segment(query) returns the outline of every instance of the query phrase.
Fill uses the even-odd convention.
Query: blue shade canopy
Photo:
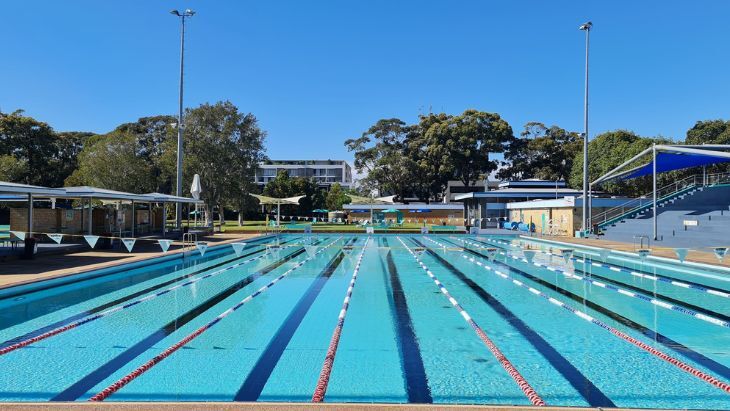
[[[665,152],[661,152],[656,155],[657,169],[657,173],[665,172],[693,167],[730,162],[730,158],[708,155],[703,155]],[[631,179],[653,174],[653,161],[649,163],[636,169],[631,172],[620,177],[623,180]]]

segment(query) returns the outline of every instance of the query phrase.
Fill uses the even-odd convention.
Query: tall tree
[[[697,145],[700,144],[730,144],[730,121],[726,121],[718,119],[714,120],[699,121],[690,129],[687,132],[685,143]]]
[[[398,119],[384,119],[379,121],[362,134],[360,138],[346,140],[345,145],[348,150],[355,153],[355,167],[358,172],[366,172],[367,176],[360,182],[370,190],[376,190],[381,193],[389,192],[396,195],[399,199],[404,200],[409,192],[415,167],[412,160],[404,155],[409,127],[402,121]]]
[[[177,118],[169,115],[157,115],[159,116],[143,117],[134,122],[126,123],[117,127],[114,131],[134,136],[137,143],[137,156],[144,160],[150,169],[151,177],[154,181],[154,191],[163,193],[172,192],[175,184],[176,172],[163,164],[166,150],[171,150],[176,153],[176,132]]]
[[[525,125],[520,137],[511,143],[505,154],[505,167],[498,172],[498,177],[507,179],[526,178],[537,178],[547,180],[568,180],[572,169],[575,156],[582,151],[582,137],[577,133],[567,131],[557,126],[546,127],[543,123],[535,122],[530,122]]]
[[[449,121],[452,117],[442,113],[419,116],[419,124],[410,128],[407,140],[405,156],[414,162],[412,185],[413,189],[420,200],[426,202],[438,199],[444,191],[448,182],[453,176],[453,170],[448,159],[448,152],[445,148],[449,138],[448,134],[429,133],[430,128]]]
[[[116,132],[105,135],[95,136],[89,139],[85,147],[79,155],[79,166],[66,180],[66,185],[86,185],[120,191],[139,193],[151,192],[154,188],[154,182],[150,177],[151,173],[149,165],[138,155],[138,144],[134,135]]]
[[[265,132],[260,129],[255,115],[241,113],[235,105],[228,101],[211,104],[204,104],[196,108],[186,110],[185,137],[184,147],[185,157],[184,167],[185,187],[189,187],[194,173],[200,175],[203,192],[201,196],[210,212],[218,206],[220,222],[224,221],[223,207],[228,204],[245,202],[241,198],[248,195],[249,185],[259,164],[265,157],[264,146]],[[168,167],[174,164],[173,150],[165,150]]]
[[[458,116],[452,117],[448,121],[435,124],[428,130],[426,136],[434,147],[429,149],[435,151],[444,162],[444,171],[453,171],[453,175],[467,187],[473,186],[480,178],[484,178],[499,167],[498,160],[490,160],[490,153],[499,153],[504,152],[514,138],[511,126],[497,114],[478,111],[470,109]],[[437,143],[443,141],[443,146]]]
[[[65,181],[79,166],[78,161],[79,156],[88,140],[96,134],[87,132],[58,132],[55,141],[56,150],[50,164],[55,171],[51,177],[54,180],[49,184],[53,187],[58,187],[63,186]]]
[[[53,130],[48,124],[23,115],[22,109],[8,114],[0,112],[0,156],[12,156],[16,159],[13,173],[7,174],[13,176],[16,182],[28,184],[49,186],[53,184],[53,176],[55,171],[51,165],[51,160],[56,153],[55,134]],[[6,158],[6,166],[11,162]]]
[[[330,188],[327,194],[326,199],[326,205],[327,209],[333,211],[342,209],[343,204],[350,202],[350,198],[346,196],[342,188],[339,183],[334,183]]]

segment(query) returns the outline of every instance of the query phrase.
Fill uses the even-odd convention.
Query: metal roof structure
[[[44,196],[57,196],[65,194],[63,189],[52,188],[30,185],[0,181],[0,193],[7,194],[13,194],[17,195],[24,194],[28,194]]]
[[[155,202],[169,202],[173,203],[174,202],[194,204],[196,203],[201,204],[203,203],[203,200],[197,200],[193,198],[184,197],[180,197],[172,195],[153,192],[155,193],[151,193],[143,194],[143,196],[151,198]]]
[[[483,192],[464,193],[455,197],[455,201],[461,201],[467,199],[479,198],[522,197],[526,197],[552,195],[566,196],[567,195],[580,195],[582,191],[568,188],[552,188],[507,188]]]
[[[393,208],[404,211],[415,210],[422,210],[426,209],[433,210],[463,210],[463,204],[440,204],[442,203],[432,204],[419,203],[403,204],[392,203],[390,204],[375,204],[371,207],[375,210],[383,210]],[[369,204],[344,204],[343,207],[346,210],[358,210],[365,209],[365,206],[369,206]]]

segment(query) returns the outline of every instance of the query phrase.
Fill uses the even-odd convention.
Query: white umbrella
[[[190,190],[192,196],[195,200],[199,200],[202,192],[202,187],[199,174],[194,174],[193,181]],[[195,203],[195,214],[194,219],[196,227],[197,227],[198,203]]]

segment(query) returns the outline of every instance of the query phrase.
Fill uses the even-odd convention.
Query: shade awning
[[[65,194],[64,189],[42,187],[38,186],[1,181],[0,182],[0,193],[14,195],[32,194],[42,196],[47,196],[51,197]]]
[[[299,196],[284,198],[277,198],[260,195],[254,194],[249,194],[258,199],[260,204],[275,205],[281,204],[283,205],[290,204],[295,205],[299,205],[299,200],[306,196]]]
[[[195,204],[193,203],[204,204],[203,200],[185,197],[180,197],[173,195],[165,194],[156,192],[152,193],[142,194],[146,197],[149,197],[151,202],[159,202],[182,203],[188,203]]]
[[[656,169],[657,173],[661,173],[676,170],[694,167],[730,162],[730,158],[710,155],[705,155],[669,152],[661,152],[656,155]],[[653,174],[653,161],[634,169],[618,177],[623,180],[631,179]]]
[[[351,204],[392,204],[394,203],[393,199],[395,196],[380,197],[376,198],[360,196],[349,194],[344,194],[351,199]]]

